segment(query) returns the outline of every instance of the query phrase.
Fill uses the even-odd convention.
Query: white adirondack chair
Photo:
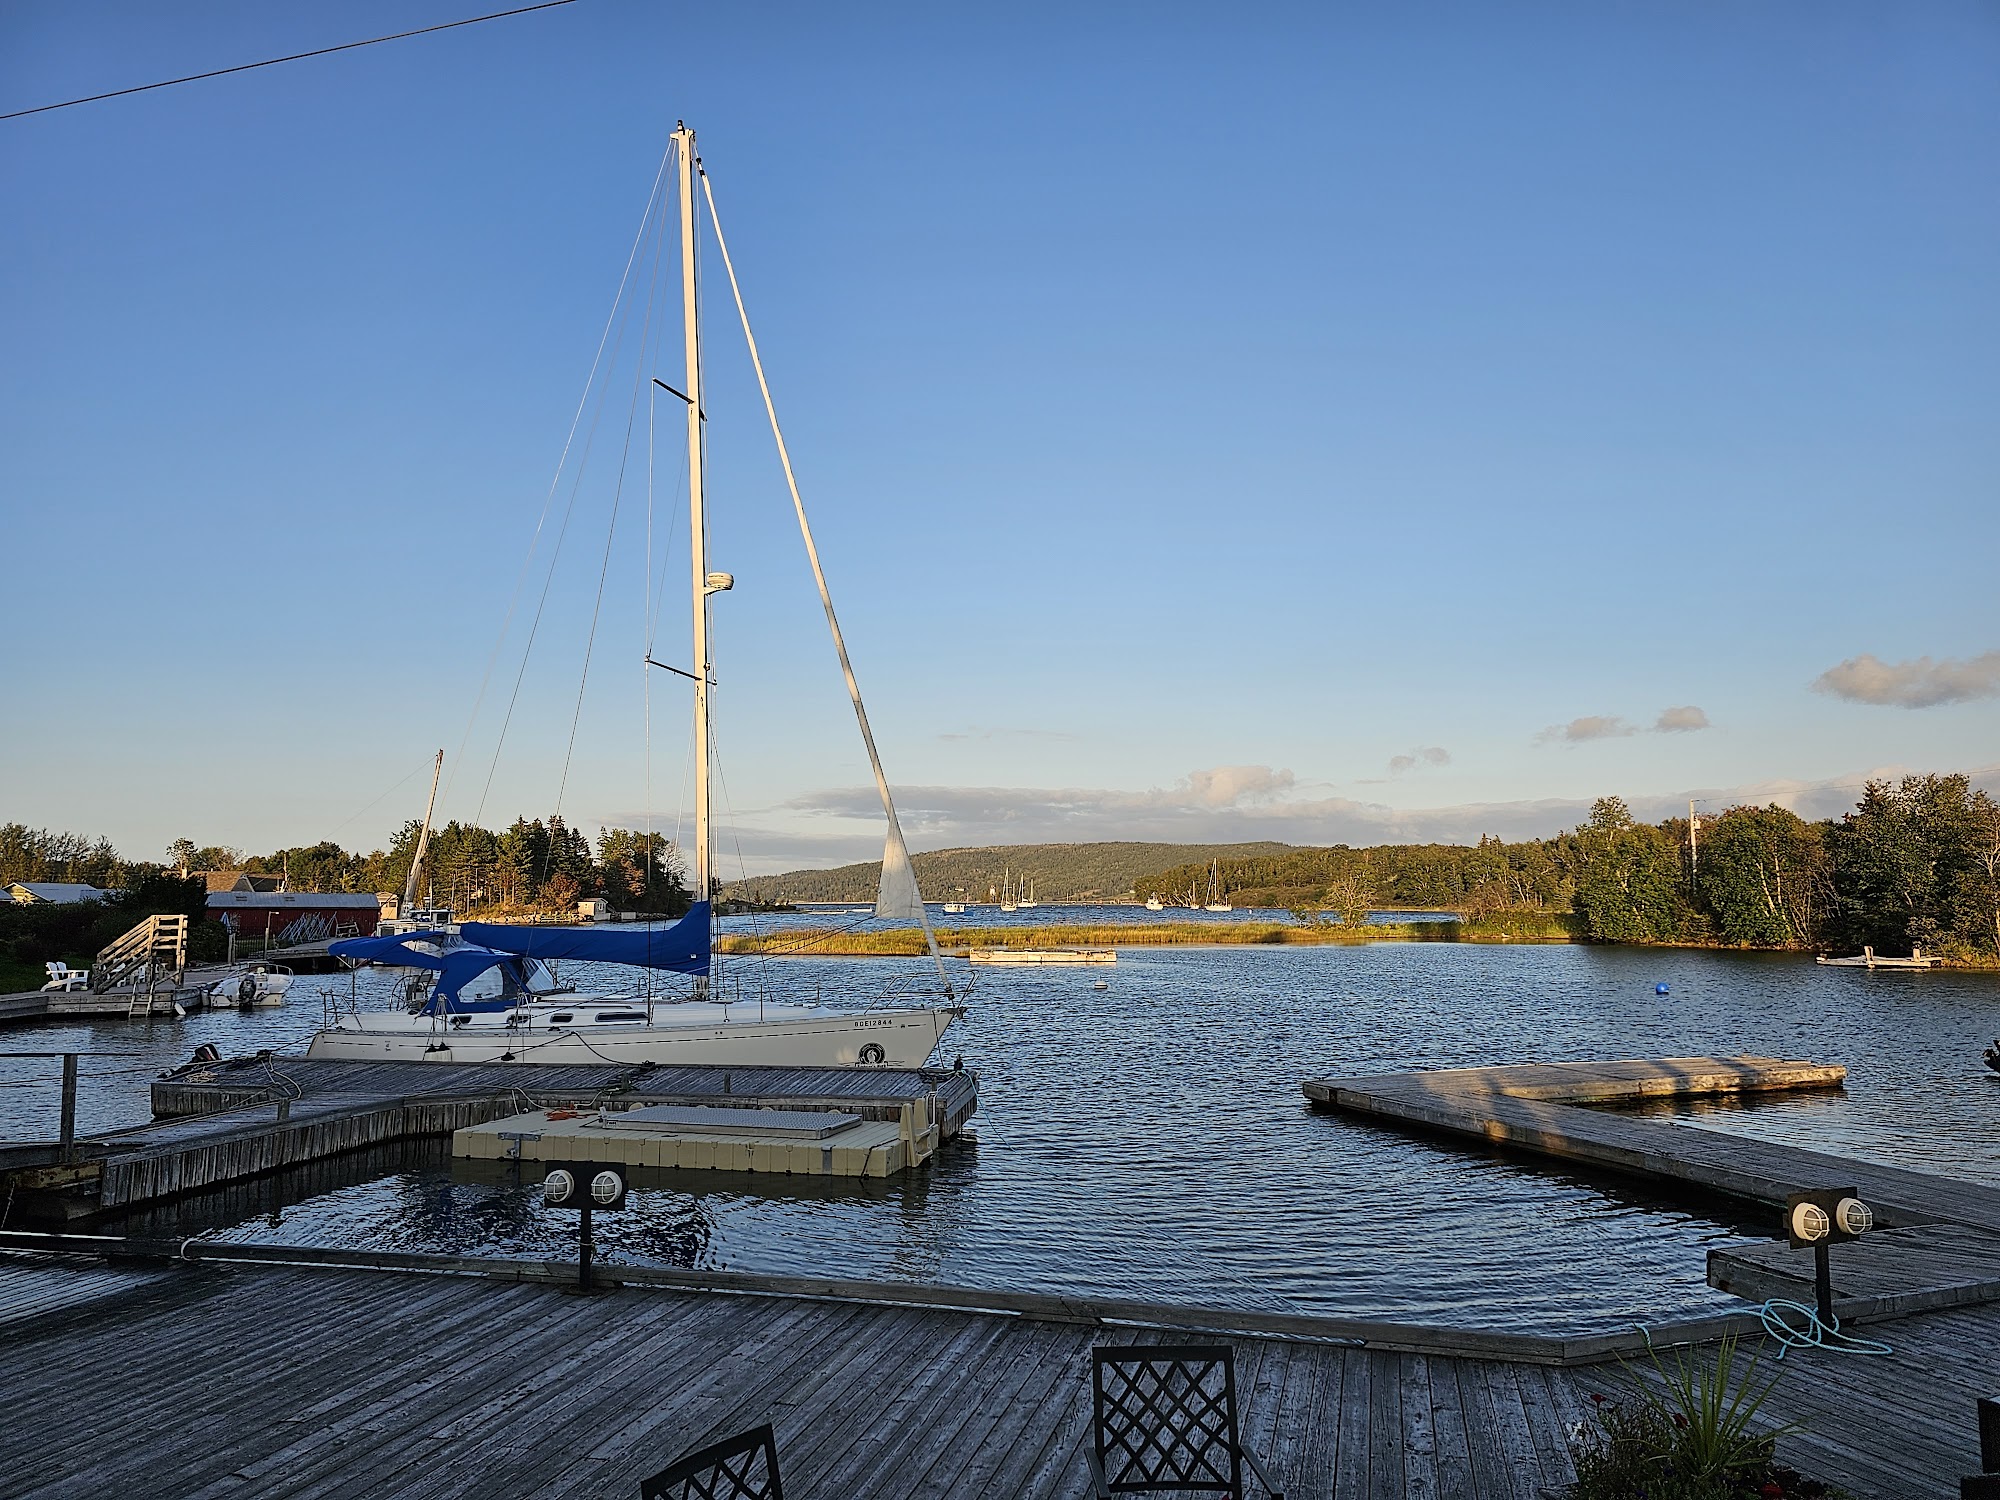
[[[45,991],[70,992],[82,991],[88,988],[89,969],[71,969],[62,961],[50,961],[44,964],[49,978],[41,988]]]

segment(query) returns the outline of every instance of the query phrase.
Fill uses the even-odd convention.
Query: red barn
[[[222,922],[240,938],[256,938],[277,946],[320,941],[337,937],[374,935],[380,911],[379,899],[373,894],[226,890],[207,895],[207,915]]]

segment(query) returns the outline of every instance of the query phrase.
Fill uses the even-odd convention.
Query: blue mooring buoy
[[[1668,983],[1664,982],[1660,982],[1655,985],[1655,991],[1656,995],[1665,996],[1670,993],[1670,987]]]

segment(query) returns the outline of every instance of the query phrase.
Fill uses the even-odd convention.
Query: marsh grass
[[[939,928],[936,935],[942,949],[1092,947],[1332,945],[1393,941],[1566,941],[1569,936],[1558,920],[1545,921],[1532,935],[1523,931],[1486,931],[1483,921],[1466,924],[1447,922],[1381,924],[1351,927],[1336,923],[1303,925],[1281,922],[1204,923],[1172,922],[1105,925],[1059,924],[1031,927]],[[728,954],[792,955],[915,956],[925,953],[922,932],[916,928],[869,931],[791,928],[760,935],[730,934],[717,936],[716,950]]]

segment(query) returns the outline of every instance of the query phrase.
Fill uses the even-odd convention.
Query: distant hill
[[[949,900],[961,891],[979,902],[1000,885],[1004,871],[1033,884],[1037,901],[1123,900],[1140,880],[1176,866],[1210,861],[1277,856],[1291,852],[1292,846],[1275,842],[1208,844],[1101,842],[951,849],[915,854],[912,861],[922,895],[929,900]],[[872,902],[881,868],[878,861],[821,870],[800,870],[725,884],[724,898],[792,902]]]

